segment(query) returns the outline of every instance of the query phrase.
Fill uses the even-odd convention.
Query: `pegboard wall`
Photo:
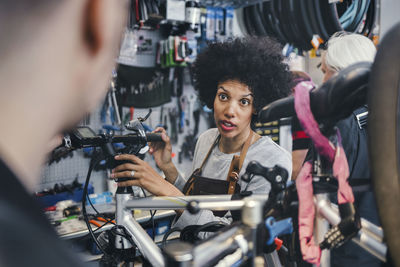
[[[47,163],[42,172],[41,181],[36,190],[40,191],[51,188],[57,183],[69,184],[73,182],[76,177],[80,183],[84,183],[85,181],[89,166],[90,158],[84,157],[82,150],[78,150],[71,152],[71,156],[62,159],[58,162],[54,162],[49,165]],[[106,188],[107,173],[104,171],[93,171],[90,180],[93,185],[96,192],[103,192]],[[101,129],[102,125],[100,117],[100,114],[103,103],[102,102],[95,111],[91,113],[89,117],[90,122],[88,124],[88,118],[81,124],[88,126],[97,132]]]
[[[156,63],[155,59],[157,51],[157,45],[161,38],[161,34],[160,31],[156,29],[152,30],[146,30],[126,28],[122,42],[119,57],[117,61],[118,63],[127,65],[131,66],[144,67],[155,67]]]
[[[197,94],[192,85],[188,69],[184,68],[184,79],[182,96],[179,98],[171,94],[171,101],[162,105],[152,108],[152,113],[145,123],[151,128],[154,129],[161,124],[171,124],[173,120],[179,120],[182,118],[169,116],[178,108],[178,104],[182,106],[186,115],[181,129],[172,143],[174,156],[173,161],[178,168],[180,172],[186,176],[190,174],[192,163],[190,156],[187,152],[189,143],[193,144],[196,140],[188,140],[188,136],[192,134],[194,130],[194,121],[193,114],[195,109],[200,110],[200,115],[198,127],[198,134],[211,127],[212,114],[202,109],[197,98]],[[160,32],[156,30],[135,29],[127,28],[121,45],[121,49],[118,61],[121,64],[135,67],[152,68],[156,66],[157,46],[161,38]],[[88,171],[90,159],[85,157],[82,151],[78,150],[73,152],[73,156],[69,157],[45,167],[42,173],[42,178],[41,182],[38,186],[37,191],[51,188],[57,183],[70,184],[76,177],[80,183],[84,182]],[[96,193],[102,192],[108,190],[107,185],[108,176],[106,171],[93,171],[91,181],[94,187]],[[97,132],[102,129],[101,115],[100,115],[103,103],[90,115],[90,122],[84,124],[90,126],[93,130]],[[127,106],[122,109],[121,119],[123,119],[133,111],[133,118],[143,117],[149,112],[148,108],[132,108]],[[234,36],[243,36],[238,23],[236,11],[233,22]],[[280,139],[290,139],[290,134],[288,130],[280,132]],[[157,170],[154,161],[151,156],[146,156],[145,160]],[[170,126],[167,130],[169,136],[173,137],[172,129]],[[286,149],[290,150],[291,144],[283,144]],[[109,120],[106,124],[111,124]]]
[[[73,156],[62,159],[58,162],[55,162],[50,165],[46,165],[42,173],[42,177],[41,182],[38,186],[37,191],[51,188],[57,183],[70,184],[77,176],[79,183],[84,183],[89,167],[90,158],[86,158],[81,150],[72,151]],[[184,120],[182,131],[178,133],[175,142],[172,143],[173,149],[173,161],[181,173],[188,176],[192,165],[191,157],[182,156],[179,160],[179,154],[183,152],[185,145],[185,137],[193,132],[194,125],[192,116],[194,115],[188,104],[184,108],[186,114],[190,114]],[[171,101],[161,106],[153,107],[151,115],[144,123],[152,129],[154,129],[162,123],[163,115],[172,110],[176,110],[180,100],[176,97],[171,97]],[[108,176],[106,171],[93,171],[91,177],[91,183],[93,184],[96,194],[108,190],[107,184]],[[184,70],[184,83],[182,99],[192,99],[197,103],[193,103],[198,109],[200,105],[197,102],[197,93],[191,84],[190,77],[187,69]],[[102,103],[94,112],[90,114],[90,123],[81,123],[87,125],[96,132],[102,129],[101,115]],[[209,128],[208,119],[209,114],[202,110],[200,117],[198,130],[199,134]],[[149,108],[134,108],[133,118],[143,117],[149,112]],[[152,166],[161,173],[156,167],[154,161],[150,155],[146,155],[145,160]],[[125,118],[131,111],[130,107],[123,107],[122,111],[121,118]],[[172,128],[167,126],[167,131],[170,137]],[[106,124],[112,124],[107,116]],[[166,121],[170,121],[169,117]]]

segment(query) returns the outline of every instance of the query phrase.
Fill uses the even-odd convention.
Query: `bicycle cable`
[[[100,157],[99,157],[97,158],[96,158],[90,163],[85,183],[83,190],[82,207],[82,211],[83,217],[88,229],[89,233],[91,236],[96,245],[101,251],[104,255],[108,255],[107,254],[105,250],[100,244],[95,236],[89,221],[86,209],[86,203],[88,191],[88,186],[93,168],[101,161]]]
[[[153,232],[152,238],[154,242],[155,236],[155,230],[154,217],[157,211],[158,210],[151,211],[153,210],[149,210],[151,216],[149,220],[141,224],[146,224],[150,222],[151,220],[152,224],[152,234]],[[143,188],[141,187],[140,187],[143,193],[144,197],[148,197],[147,196]]]

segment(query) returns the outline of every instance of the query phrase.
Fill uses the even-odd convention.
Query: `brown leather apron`
[[[240,155],[234,155],[232,160],[228,174],[226,180],[219,180],[205,177],[201,176],[202,170],[206,162],[215,146],[218,145],[220,138],[220,134],[218,136],[213,144],[209,150],[200,167],[193,172],[189,179],[186,183],[183,189],[183,193],[186,195],[207,195],[230,194],[236,194],[240,193],[240,185],[237,183],[239,179],[239,174],[245,158],[249,147],[254,135],[258,140],[259,136],[252,131],[242,148]],[[228,211],[213,211],[214,215],[221,217],[225,215]]]

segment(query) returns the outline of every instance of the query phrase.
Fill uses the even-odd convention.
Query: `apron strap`
[[[203,161],[201,165],[198,169],[195,170],[196,174],[201,175],[202,170],[207,160],[212,152],[212,151],[216,145],[217,145],[219,141],[221,136],[219,135],[218,135],[212,146],[210,148]]]
[[[240,156],[236,155],[234,155],[232,160],[226,180],[229,182],[228,193],[228,194],[232,194],[235,192],[235,188],[237,183],[239,179],[239,174],[246,156],[248,149],[250,146],[252,142],[253,138],[253,136],[255,136],[257,141],[260,137],[260,136],[252,131],[251,131],[249,136],[243,146],[241,151]]]
[[[200,167],[196,169],[195,169],[190,178],[186,183],[183,189],[184,194],[189,196],[194,187],[194,182],[195,176],[193,175],[201,176],[202,169],[215,146],[217,145],[220,139],[220,135],[218,135],[216,139],[203,160],[203,161]],[[189,185],[189,188],[186,189],[187,185]]]

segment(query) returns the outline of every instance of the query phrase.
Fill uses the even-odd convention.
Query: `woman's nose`
[[[235,116],[237,107],[236,107],[235,103],[231,102],[227,103],[225,110],[225,116],[226,116],[230,118],[234,117]]]

